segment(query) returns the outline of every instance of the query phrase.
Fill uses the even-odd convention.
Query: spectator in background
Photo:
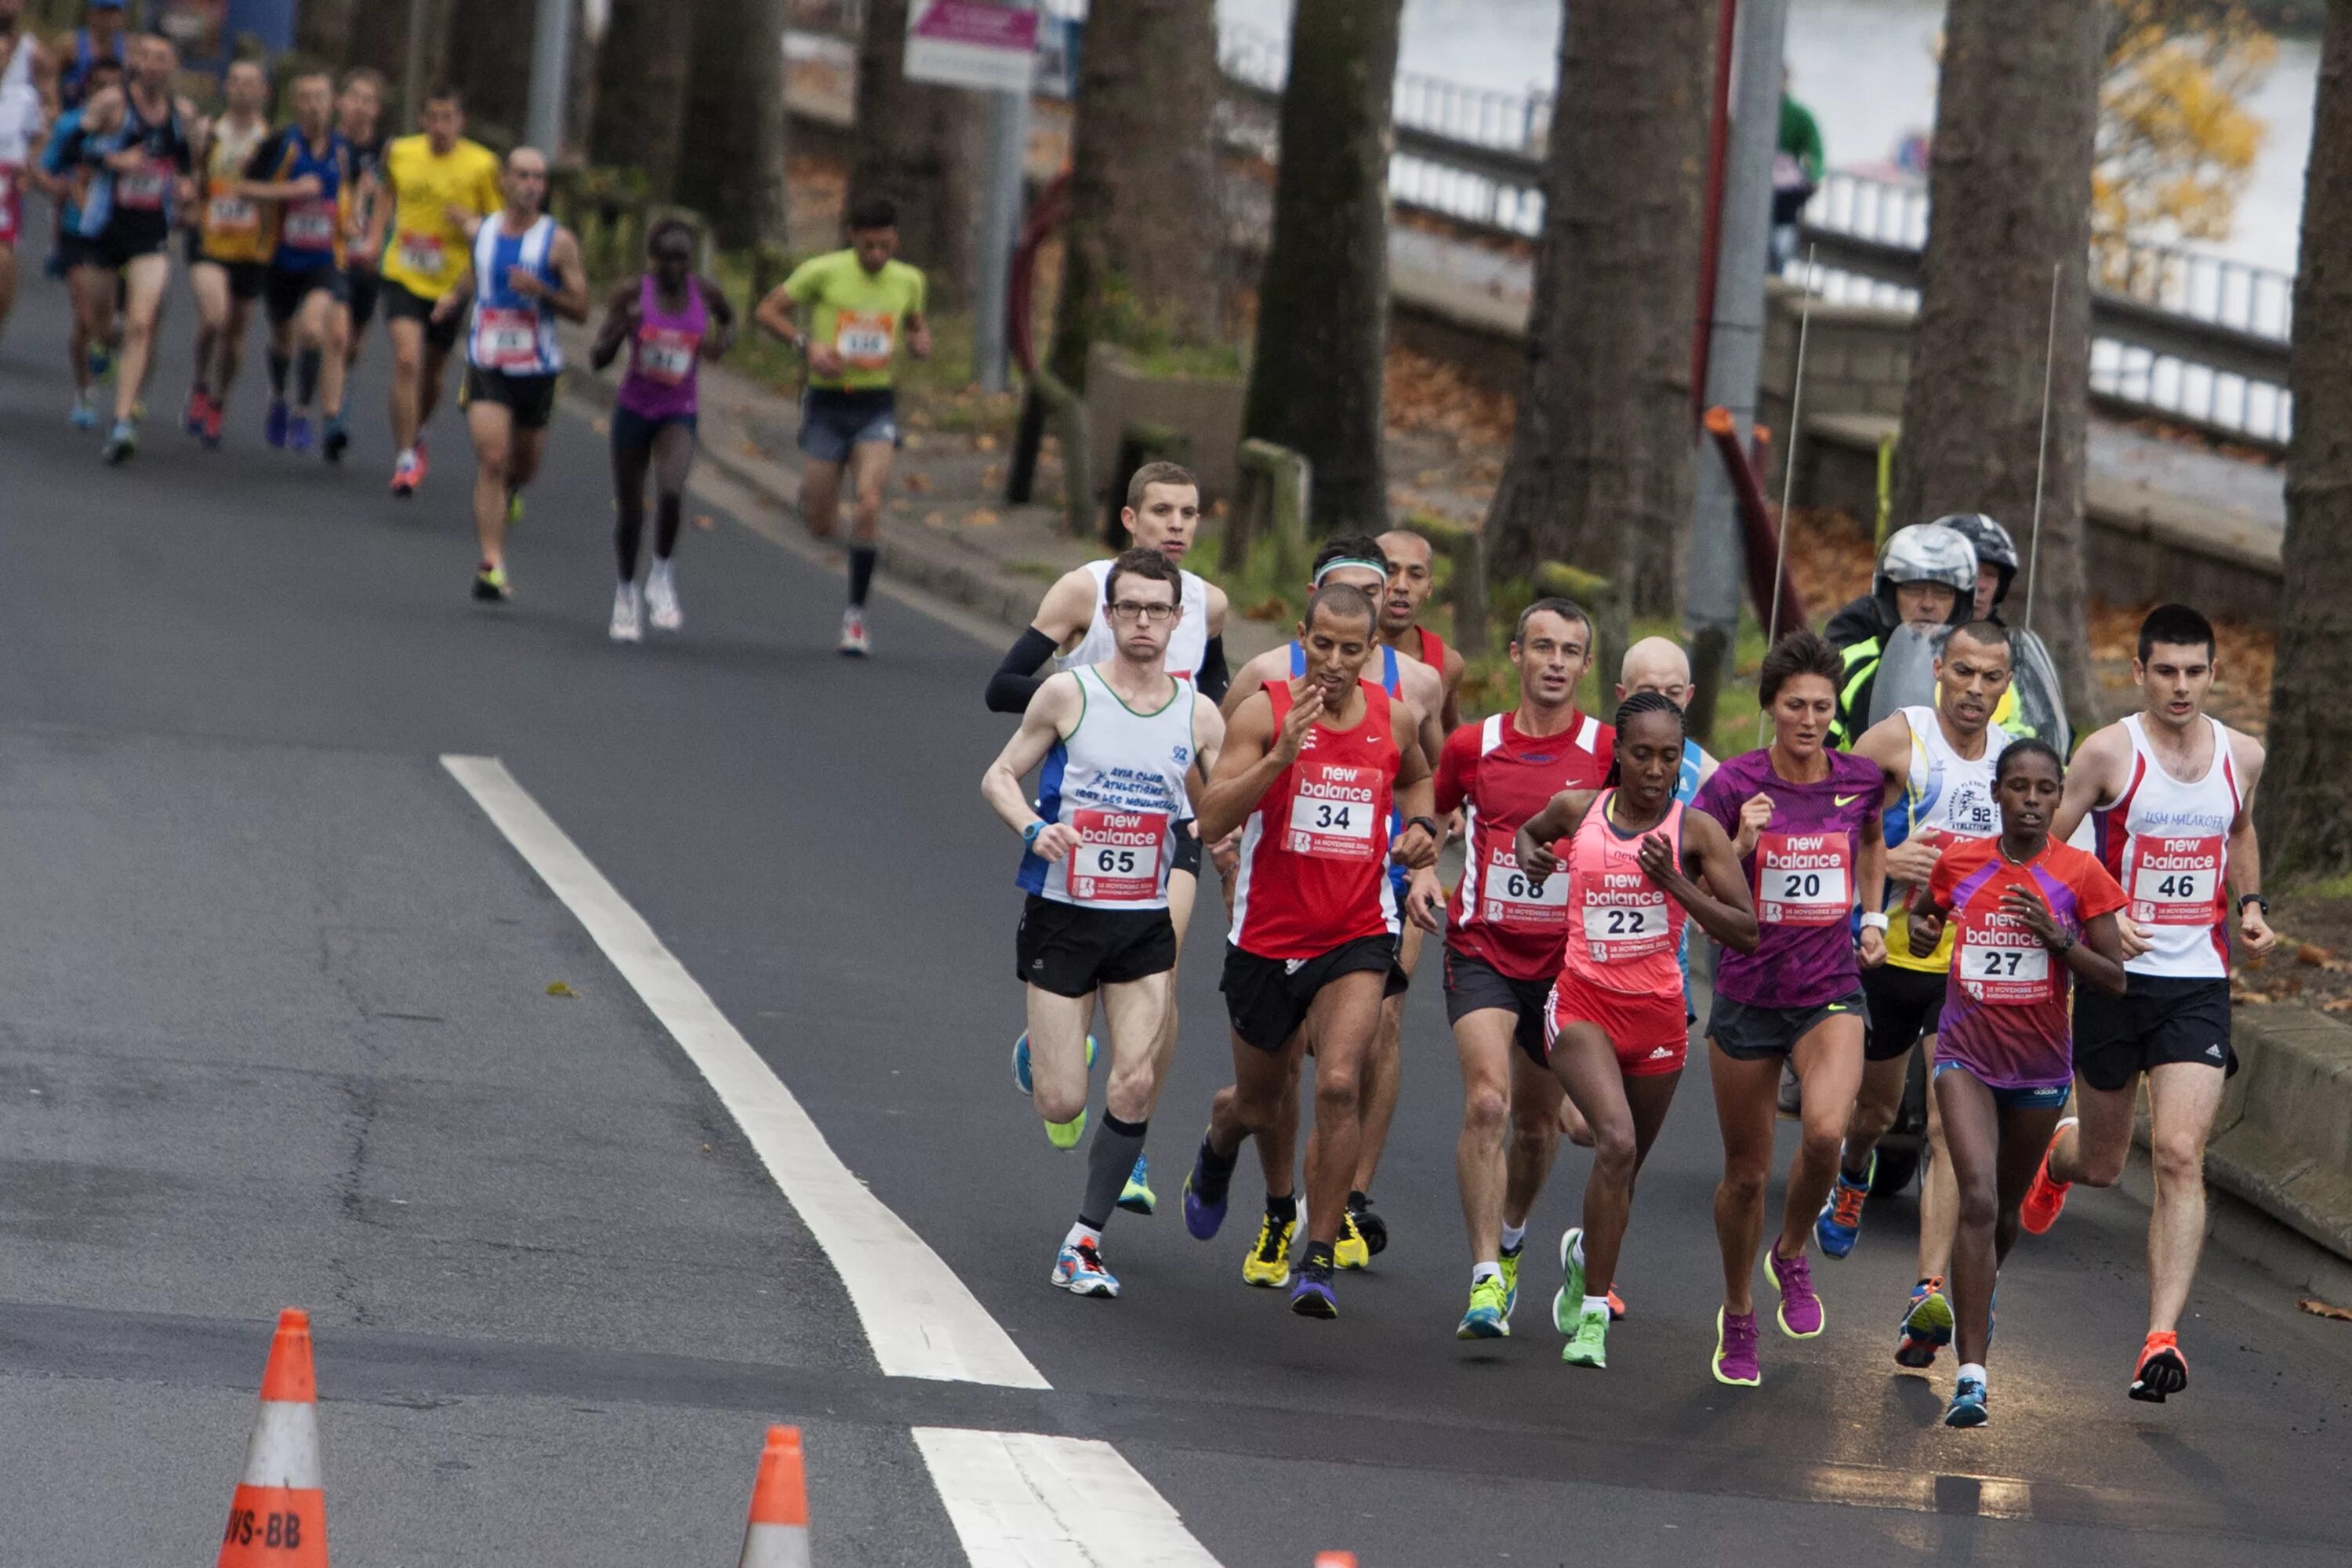
[[[1797,256],[1799,225],[1803,210],[1819,187],[1825,167],[1824,145],[1819,125],[1812,112],[1788,92],[1790,72],[1785,64],[1782,68],[1779,133],[1773,173],[1771,257],[1774,273],[1781,272]]]

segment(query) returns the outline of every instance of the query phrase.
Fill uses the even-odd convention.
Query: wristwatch
[[[2248,892],[2242,895],[2237,901],[2235,908],[2238,914],[2242,915],[2245,905],[2250,901],[2260,905],[2265,917],[2270,913],[2270,906],[2265,896],[2259,892]]]
[[[1402,826],[1409,827],[1417,826],[1423,827],[1434,839],[1442,837],[1439,826],[1434,819],[1426,816],[1417,816],[1407,820]]]
[[[2053,949],[2054,954],[2062,957],[2072,950],[2076,944],[2076,938],[2070,932],[2062,931],[2060,935],[2062,939],[2062,944]]]
[[[1890,930],[1890,919],[1885,913],[1878,911],[1864,911],[1860,917],[1860,927],[1864,930],[1875,930],[1885,933]]]
[[[1025,847],[1034,848],[1034,842],[1049,824],[1040,818],[1024,826],[1022,831],[1022,837]]]

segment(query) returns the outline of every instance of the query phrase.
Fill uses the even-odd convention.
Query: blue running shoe
[[[1297,1268],[1290,1300],[1290,1310],[1297,1315],[1328,1321],[1336,1320],[1339,1311],[1331,1281],[1333,1266],[1328,1257],[1311,1254]]]
[[[1988,1424],[1989,1415],[1986,1385],[1981,1380],[1970,1377],[1959,1379],[1944,1418],[1944,1425],[1952,1427],[1979,1427]]]
[[[1118,1279],[1105,1267],[1095,1245],[1084,1241],[1063,1245],[1049,1279],[1055,1287],[1081,1296],[1115,1300],[1121,1292]]]
[[[289,410],[282,398],[273,398],[268,407],[265,422],[265,435],[268,445],[275,448],[282,448],[287,444],[289,426]]]
[[[1876,1153],[1874,1148],[1867,1169],[1859,1184],[1851,1182],[1842,1168],[1838,1173],[1832,1192],[1814,1225],[1816,1241],[1826,1256],[1840,1259],[1849,1256],[1857,1240],[1864,1205],[1875,1173]]]
[[[1025,1031],[1016,1040],[1013,1055],[1013,1070],[1017,1088],[1025,1095],[1033,1095],[1033,1089],[1028,1036]],[[1089,1072],[1096,1063],[1097,1053],[1097,1042],[1090,1033],[1086,1040],[1086,1060]]]
[[[1917,1283],[1911,1293],[1906,1312],[1901,1326],[1895,1358],[1898,1364],[1916,1371],[1931,1365],[1938,1350],[1950,1343],[1955,1321],[1942,1277],[1931,1277]]]
[[[286,428],[286,447],[294,453],[306,455],[313,449],[312,427],[307,414],[297,412],[289,416]]]
[[[1230,1173],[1223,1181],[1212,1182],[1204,1164],[1208,1148],[1205,1133],[1194,1165],[1182,1185],[1181,1200],[1186,1229],[1196,1240],[1212,1240],[1218,1233],[1226,1215],[1229,1193]],[[1213,1187],[1214,1198],[1205,1195]]]
[[[69,423],[76,430],[89,431],[97,429],[100,422],[100,414],[94,388],[79,395],[69,413]]]
[[[1118,1203],[1118,1207],[1128,1212],[1148,1216],[1156,1212],[1156,1195],[1150,1184],[1150,1171],[1147,1155],[1139,1153]]]

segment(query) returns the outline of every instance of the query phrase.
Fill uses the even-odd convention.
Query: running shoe
[[[1298,1268],[1290,1300],[1290,1310],[1297,1315],[1328,1321],[1338,1319],[1339,1313],[1332,1281],[1332,1265],[1328,1260],[1309,1255]]]
[[[1622,1321],[1628,1316],[1628,1309],[1613,1282],[1605,1294],[1610,1305],[1612,1321]]]
[[[1875,1173],[1877,1156],[1874,1147],[1861,1182],[1852,1182],[1841,1166],[1831,1194],[1818,1217],[1814,1228],[1816,1241],[1827,1257],[1842,1259],[1850,1254],[1857,1241],[1864,1207]]]
[[[285,445],[288,450],[298,455],[309,455],[314,448],[312,424],[307,412],[295,412],[289,416],[285,427],[286,435]]]
[[[1049,1279],[1054,1286],[1080,1296],[1115,1300],[1120,1293],[1119,1281],[1105,1268],[1096,1245],[1083,1241],[1062,1246]]]
[[[322,456],[328,463],[340,464],[351,443],[351,437],[344,419],[339,414],[325,420],[321,444]]]
[[[2184,1391],[2189,1377],[2184,1355],[2179,1348],[2175,1331],[2150,1332],[2142,1347],[2128,1392],[2131,1398],[2144,1402],[2165,1403],[2169,1395]]]
[[[394,472],[391,481],[391,492],[394,497],[406,498],[412,495],[422,479],[424,470],[421,458],[407,454],[396,458]]]
[[[642,608],[639,592],[634,582],[616,585],[609,627],[609,637],[614,642],[634,644],[640,642],[643,637]]]
[[[1349,1215],[1370,1254],[1374,1257],[1383,1252],[1388,1245],[1388,1234],[1384,1220],[1374,1211],[1373,1202],[1367,1194],[1351,1191],[1347,1201]]]
[[[205,431],[210,399],[202,388],[193,388],[190,393],[184,409],[184,427],[190,436],[201,437]]]
[[[275,448],[283,448],[288,443],[290,421],[289,408],[282,398],[273,397],[268,406],[265,421],[265,436],[268,445]]]
[[[208,404],[202,440],[208,449],[217,450],[223,439],[225,425],[225,408],[215,400]]]
[[[518,525],[523,521],[525,510],[523,493],[519,489],[509,490],[506,512],[506,521],[509,527]]]
[[[1580,1310],[1573,1333],[1563,1350],[1561,1358],[1566,1364],[1602,1369],[1606,1366],[1605,1338],[1610,1323],[1610,1314],[1602,1308],[1587,1311]]]
[[[1955,1321],[1942,1277],[1931,1277],[1918,1282],[1910,1294],[1908,1308],[1901,1324],[1895,1359],[1899,1365],[1922,1370],[1932,1364],[1937,1352],[1950,1342]]]
[[[845,657],[865,658],[870,654],[870,644],[862,611],[856,607],[845,609],[837,651]]]
[[[110,382],[114,375],[115,363],[110,345],[96,345],[88,350],[87,360],[91,378],[98,382]]]
[[[1718,1383],[1737,1386],[1758,1386],[1761,1382],[1759,1345],[1760,1334],[1755,1312],[1732,1315],[1719,1306],[1717,1317],[1717,1342],[1711,1363],[1714,1376]]]
[[[2050,1175],[2050,1159],[2066,1130],[2076,1125],[2079,1119],[2069,1117],[2059,1121],[2021,1207],[2021,1225],[2028,1234],[2046,1235],[2062,1212],[2073,1184],[2053,1182]]]
[[[96,388],[92,387],[80,392],[69,413],[69,424],[73,428],[85,431],[95,430],[101,422]]]
[[[1268,1214],[1263,1215],[1256,1241],[1244,1260],[1242,1276],[1245,1283],[1261,1288],[1280,1289],[1291,1283],[1293,1270],[1290,1259],[1290,1247],[1299,1227],[1296,1214],[1286,1223]]]
[[[1334,1259],[1336,1267],[1341,1269],[1363,1269],[1368,1268],[1371,1250],[1367,1240],[1359,1229],[1355,1215],[1351,1211],[1343,1213],[1341,1232],[1335,1246]]]
[[[1013,1055],[1013,1073],[1017,1087],[1024,1095],[1033,1094],[1028,1037],[1025,1031],[1017,1038]],[[1097,1038],[1088,1033],[1086,1042],[1086,1060],[1089,1072],[1096,1064],[1097,1054]]]
[[[1518,1279],[1521,1262],[1524,1256],[1524,1245],[1518,1248],[1507,1248],[1501,1251],[1498,1258],[1499,1273],[1506,1290],[1504,1315],[1507,1328],[1509,1318],[1515,1313],[1519,1292]]]
[[[1066,1153],[1076,1150],[1083,1138],[1088,1119],[1088,1111],[1083,1106],[1076,1116],[1066,1122],[1056,1123],[1048,1121],[1044,1124],[1046,1137],[1053,1147]]]
[[[1779,1256],[1776,1242],[1768,1246],[1768,1273],[1782,1297],[1776,1316],[1784,1334],[1800,1339],[1819,1336],[1825,1327],[1825,1311],[1811,1282],[1808,1258],[1801,1254],[1792,1258]]]
[[[1472,1287],[1467,1309],[1457,1327],[1456,1338],[1463,1341],[1503,1339],[1510,1335],[1509,1319],[1512,1293],[1499,1274],[1482,1276]]]
[[[1156,1195],[1150,1184],[1150,1171],[1147,1155],[1139,1153],[1118,1201],[1118,1208],[1147,1217],[1156,1212]]]
[[[135,453],[137,442],[135,426],[130,421],[116,421],[101,451],[102,459],[108,466],[121,466]]]
[[[683,622],[682,610],[676,588],[672,562],[656,557],[651,564],[646,585],[646,603],[652,628],[665,632],[676,632],[681,629]]]
[[[1571,1227],[1563,1233],[1559,1249],[1564,1283],[1555,1297],[1553,1314],[1556,1327],[1563,1333],[1575,1334],[1580,1322],[1585,1283],[1585,1268],[1578,1255],[1582,1235],[1581,1227]]]
[[[1944,1418],[1944,1425],[1952,1427],[1980,1427],[1989,1423],[1988,1395],[1985,1384],[1980,1379],[1967,1377],[1958,1380]]]
[[[472,595],[476,600],[489,603],[505,603],[511,599],[511,590],[508,576],[503,568],[485,562],[478,568],[473,584]]]
[[[1207,1173],[1205,1162],[1209,1148],[1205,1132],[1194,1165],[1184,1181],[1180,1196],[1187,1231],[1195,1238],[1205,1241],[1215,1237],[1225,1217],[1228,1205],[1230,1170],[1223,1180],[1213,1180]]]

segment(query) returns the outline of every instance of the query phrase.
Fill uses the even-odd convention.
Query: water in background
[[[1936,82],[1935,44],[1945,12],[1944,0],[1792,0],[1788,52],[1794,91],[1819,117],[1832,166],[1864,168],[1890,162],[1904,137],[1932,127]],[[1404,0],[1402,69],[1513,93],[1549,90],[1554,78],[1561,0]],[[2269,130],[2250,185],[2241,198],[2232,236],[2198,247],[2286,272],[2294,266],[2317,64],[2315,41],[2282,39],[2276,66],[2248,108]],[[1280,37],[1286,32],[1292,0],[1218,0],[1220,19]]]

